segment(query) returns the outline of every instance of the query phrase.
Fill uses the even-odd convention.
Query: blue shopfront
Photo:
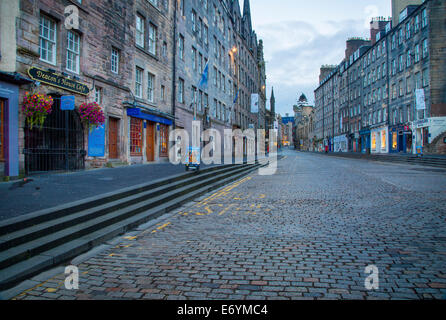
[[[0,176],[13,177],[19,177],[19,92],[20,85],[28,84],[32,82],[32,81],[16,73],[0,72],[0,171],[1,169]]]
[[[367,130],[362,130],[359,132],[361,139],[361,152],[364,154],[370,154],[371,146],[371,142],[370,135],[371,137],[371,132],[368,128]]]
[[[409,126],[405,125],[398,125],[394,126],[389,126],[389,153],[412,153],[412,132]]]

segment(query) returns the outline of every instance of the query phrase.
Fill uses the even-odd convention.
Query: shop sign
[[[83,95],[88,95],[90,90],[87,86],[83,84],[65,77],[35,67],[31,67],[28,71],[29,76],[34,80],[56,87],[62,89]]]
[[[61,98],[61,102],[60,109],[62,110],[66,110],[71,111],[75,109],[75,96],[62,96]]]

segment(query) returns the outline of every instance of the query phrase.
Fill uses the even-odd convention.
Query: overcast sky
[[[324,64],[339,64],[344,57],[346,40],[350,37],[370,37],[369,24],[371,17],[380,16],[391,17],[391,0],[250,0],[253,25],[259,39],[263,39],[264,43],[267,74],[267,95],[269,100],[272,85],[274,87],[276,102],[276,112],[284,115],[288,113],[293,114],[292,107],[302,92],[306,95],[310,102],[314,104],[314,91],[318,85],[319,67]],[[240,4],[243,9],[243,0],[240,0]]]

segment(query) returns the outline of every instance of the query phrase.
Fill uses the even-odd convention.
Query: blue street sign
[[[90,132],[89,134],[88,143],[88,155],[92,157],[104,157],[105,155],[105,126],[103,125],[99,127],[98,127]]]
[[[61,110],[74,110],[75,108],[75,96],[62,96],[61,99],[61,104],[60,106]]]

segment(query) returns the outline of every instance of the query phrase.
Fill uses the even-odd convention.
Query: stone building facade
[[[371,22],[371,40],[356,41],[356,46],[349,49],[349,40],[347,44],[346,57],[340,65],[332,67],[327,76],[327,68],[321,68],[320,85],[315,91],[316,135],[326,143],[334,136],[334,152],[393,153],[419,153],[425,151],[429,153],[441,153],[441,142],[435,138],[446,131],[445,112],[446,55],[444,55],[446,34],[446,5],[445,1],[428,0],[419,5],[409,5],[401,11],[397,20],[399,24],[392,26],[391,19],[377,18]],[[330,113],[327,108],[332,110],[339,122],[334,124],[334,132],[327,132],[326,128],[330,128],[326,121]],[[331,99],[330,88],[336,88],[336,78],[339,86],[334,95],[334,104]],[[336,110],[336,100],[340,109]]]
[[[0,124],[1,128],[0,169],[6,176],[18,176],[20,171],[28,173],[62,170],[76,170],[116,163],[129,164],[168,160],[169,134],[175,127],[188,129],[190,135],[195,106],[197,119],[202,120],[203,128],[215,128],[222,133],[225,128],[265,127],[265,64],[263,60],[263,46],[252,29],[249,1],[245,1],[242,15],[238,1],[210,0],[136,0],[132,1],[116,0],[13,0],[1,3],[0,72]],[[50,95],[55,99],[52,111],[41,128],[30,129],[21,110],[23,97],[28,92]],[[79,115],[80,104],[98,102],[105,115],[105,125],[90,131]],[[259,115],[251,112],[251,94],[259,95]],[[198,85],[208,61],[208,86],[204,89]],[[78,20],[80,25],[72,24]]]
[[[185,128],[191,135],[192,129],[192,121],[194,117],[201,122],[204,129],[213,128],[219,131],[222,137],[224,129],[238,128],[244,130],[250,128],[264,127],[265,119],[265,74],[263,56],[263,44],[258,41],[255,33],[252,29],[250,8],[248,0],[244,1],[244,9],[242,15],[238,0],[229,1],[193,0],[193,1],[179,1],[176,16],[176,29],[175,33],[177,46],[175,59],[176,69],[175,82],[176,96],[175,119],[177,128]],[[251,94],[258,94],[260,116],[251,112]],[[200,87],[200,80],[205,69],[208,64],[208,79],[206,87]]]

